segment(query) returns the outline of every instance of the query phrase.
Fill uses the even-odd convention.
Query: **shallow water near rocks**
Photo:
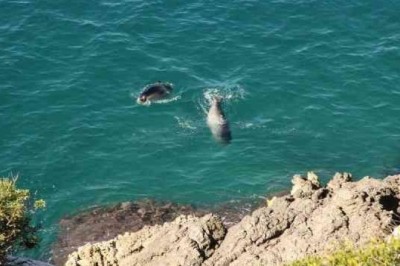
[[[26,1],[0,2],[0,149],[0,175],[20,174],[19,183],[47,201],[47,209],[35,217],[42,223],[42,246],[25,254],[37,258],[47,258],[56,235],[58,222],[63,216],[91,206],[147,198],[202,205],[260,197],[289,188],[292,174],[315,170],[325,181],[336,171],[348,171],[359,177],[369,175],[378,177],[397,170],[400,165],[400,125],[398,121],[400,93],[400,41],[398,13],[400,1],[219,1],[163,1]],[[204,110],[210,93],[223,95],[225,112],[230,122],[233,139],[229,146],[220,146],[213,140],[205,122]],[[147,106],[138,106],[135,99],[145,85],[158,80],[172,82],[175,87],[173,100]]]

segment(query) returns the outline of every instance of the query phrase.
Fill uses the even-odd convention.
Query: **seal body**
[[[208,112],[207,117],[207,124],[210,129],[213,136],[217,141],[224,144],[228,144],[230,143],[232,138],[228,120],[226,118],[222,109],[221,103],[222,99],[220,98],[214,97],[211,102],[211,106]]]
[[[169,96],[172,91],[172,85],[168,83],[164,83],[158,82],[157,83],[151,84],[145,87],[143,91],[139,96],[137,100],[138,103],[141,104],[147,103],[153,101],[161,100]]]

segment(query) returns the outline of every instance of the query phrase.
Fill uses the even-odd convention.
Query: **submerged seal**
[[[230,129],[228,121],[225,116],[221,106],[222,98],[220,97],[213,97],[211,102],[211,106],[208,112],[207,117],[207,123],[209,127],[214,138],[219,142],[225,144],[229,144],[232,138]]]
[[[163,99],[169,96],[169,95],[172,91],[172,84],[167,83],[163,83],[159,81],[158,82],[153,84],[147,85],[143,91],[139,96],[137,100],[138,104],[143,104],[147,102],[155,101]]]

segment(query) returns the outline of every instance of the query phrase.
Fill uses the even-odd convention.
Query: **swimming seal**
[[[228,120],[226,118],[222,109],[221,102],[222,104],[222,97],[213,97],[211,101],[211,105],[207,115],[207,123],[209,127],[214,138],[219,142],[223,144],[229,144],[232,138]]]
[[[139,96],[137,99],[137,103],[142,104],[146,103],[147,102],[155,101],[163,99],[169,96],[169,95],[172,91],[172,84],[168,83],[163,83],[159,81],[158,82],[153,84],[147,85],[143,91]]]

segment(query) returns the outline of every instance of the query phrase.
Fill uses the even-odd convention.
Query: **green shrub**
[[[31,203],[29,190],[23,189],[18,189],[16,186],[16,178],[8,179],[10,178],[0,178],[0,266],[4,261],[6,254],[13,248],[21,247],[32,248],[38,243],[37,232],[37,228],[31,225],[31,219],[30,212],[36,209],[45,207],[45,202],[41,200]]]
[[[391,266],[400,265],[400,239],[393,238],[388,241],[374,241],[362,248],[358,249],[348,245],[335,252],[330,255],[324,256],[317,256],[309,257],[293,262],[290,266],[337,266],[341,265],[350,266]]]

